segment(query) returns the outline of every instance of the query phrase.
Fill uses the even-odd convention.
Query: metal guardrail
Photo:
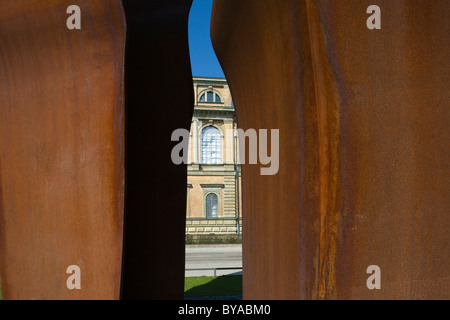
[[[242,270],[242,267],[219,267],[217,268],[195,268],[185,269],[185,271],[204,271],[213,270],[215,278],[217,275],[217,271],[226,270]]]

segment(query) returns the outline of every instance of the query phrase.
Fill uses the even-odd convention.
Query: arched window
[[[218,218],[218,211],[219,213],[218,206],[218,196],[214,193],[209,193],[206,197],[206,217],[209,218]]]
[[[213,91],[209,91],[202,93],[199,98],[199,102],[206,103],[222,103],[222,99],[221,98],[218,94]]]
[[[202,132],[202,141],[201,145],[202,163],[205,164],[221,164],[222,160],[221,151],[221,136],[220,132],[216,127],[212,126],[207,126],[209,127],[204,128]]]

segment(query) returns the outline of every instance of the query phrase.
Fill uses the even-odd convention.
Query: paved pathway
[[[211,268],[242,268],[242,245],[218,245],[216,246],[186,246],[186,263],[185,268],[188,269]],[[202,271],[186,271],[185,276],[214,276],[214,270],[204,270]],[[217,270],[217,275],[242,274],[242,269],[234,269],[232,270]]]

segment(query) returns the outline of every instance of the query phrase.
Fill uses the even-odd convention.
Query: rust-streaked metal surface
[[[192,78],[190,65],[188,41],[188,16],[192,0],[125,0],[124,5],[128,25],[126,63],[127,139],[127,162],[125,242],[122,294],[122,299],[183,299],[184,292],[185,236],[187,167],[183,165],[177,166],[171,161],[171,150],[178,142],[170,142],[173,131],[179,128],[190,129],[194,102]]]
[[[44,0],[40,1],[17,0],[13,1],[1,1],[0,8],[0,269],[3,297],[7,299],[119,299],[120,286],[123,226],[124,173],[124,137],[123,67],[125,36],[125,19],[121,0],[76,0],[82,11],[82,30],[67,30],[67,8],[73,2]],[[66,272],[69,265],[78,265],[81,269],[81,290],[67,290],[66,281],[69,276]]]
[[[425,1],[371,1],[349,0],[342,1],[310,0],[214,0],[212,27],[213,44],[231,88],[240,128],[280,129],[280,171],[276,176],[260,176],[258,166],[243,165],[243,212],[245,228],[243,251],[244,299],[450,299],[450,216],[450,98],[448,89],[450,78],[450,6],[447,0]],[[374,3],[381,8],[382,30],[369,30],[366,26],[367,8]],[[366,270],[371,264],[381,267],[381,290],[368,290]]]

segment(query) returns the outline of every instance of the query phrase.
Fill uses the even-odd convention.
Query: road
[[[186,246],[186,261],[185,268],[188,269],[211,268],[242,268],[242,245],[231,245],[223,246],[217,245],[219,246]],[[201,271],[186,271],[185,276],[214,276],[214,270],[203,270]],[[218,270],[216,275],[237,274],[242,274],[242,269],[234,269],[232,270]]]

